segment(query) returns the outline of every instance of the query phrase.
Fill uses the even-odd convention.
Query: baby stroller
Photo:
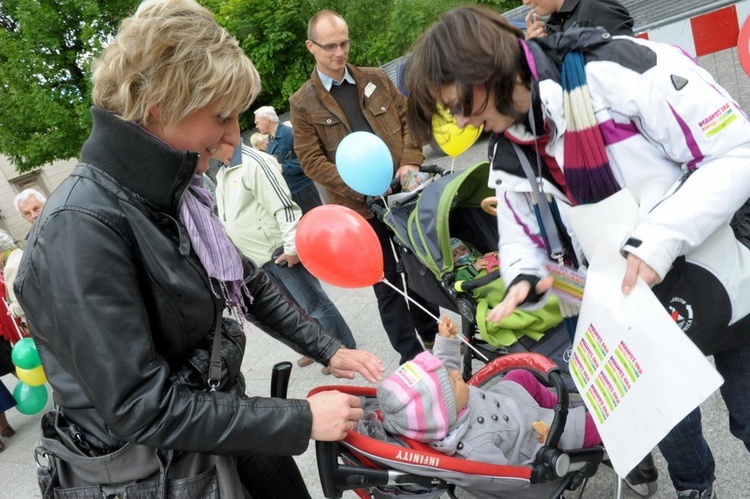
[[[353,489],[360,498],[384,499],[397,497],[436,498],[445,494],[454,499],[457,486],[478,498],[560,498],[565,490],[576,490],[595,474],[599,466],[606,457],[606,451],[601,447],[561,450],[557,446],[566,422],[569,401],[567,388],[559,369],[550,359],[536,353],[518,353],[498,357],[483,367],[467,382],[471,385],[487,387],[503,378],[502,374],[512,369],[527,369],[558,393],[558,401],[548,437],[531,464],[518,466],[489,464],[452,457],[440,453],[421,443],[399,436],[389,435],[384,431],[380,422],[375,387],[330,386],[314,388],[310,394],[333,389],[361,397],[365,415],[355,430],[350,431],[341,442],[316,442],[317,463],[325,498],[341,498],[344,491]],[[643,488],[645,497],[657,491],[654,481]],[[617,496],[621,491],[621,485],[618,481]]]
[[[448,174],[437,166],[422,166],[421,171],[434,175],[431,182],[422,189],[401,197],[387,207],[371,198],[370,209],[392,230],[398,253],[400,266],[406,275],[409,289],[436,305],[460,314],[462,334],[488,360],[508,353],[534,351],[549,357],[561,368],[569,388],[574,388],[567,366],[570,355],[570,336],[555,305],[542,311],[529,314],[521,312],[510,330],[502,324],[503,342],[494,341],[483,318],[491,306],[484,297],[497,297],[505,288],[496,270],[468,281],[457,280],[457,270],[454,265],[450,239],[458,238],[482,253],[497,251],[498,235],[496,219],[481,208],[481,202],[496,193],[486,185],[489,174],[489,163],[483,162],[463,170]],[[468,347],[464,352],[462,375],[466,379],[472,376],[472,359],[484,360]]]

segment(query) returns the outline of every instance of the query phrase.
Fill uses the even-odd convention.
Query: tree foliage
[[[60,159],[76,156],[90,128],[90,59],[112,35],[123,16],[137,5],[137,0],[94,1],[90,0],[3,0],[0,4],[0,93],[2,100],[0,107],[0,150],[22,171]]]
[[[116,31],[121,19],[135,10],[140,0],[1,0],[0,6],[0,152],[9,158],[20,172],[57,160],[77,156],[90,130],[90,63]],[[320,9],[327,8],[339,13],[348,21],[352,43],[350,62],[361,66],[379,66],[404,54],[421,32],[443,12],[462,2],[458,0],[382,0],[378,2],[354,2],[342,0],[198,0],[215,13],[217,20],[233,34],[256,66],[262,78],[263,90],[253,108],[270,103],[281,112],[288,109],[288,98],[309,78],[315,62],[305,46],[308,19]],[[501,12],[521,5],[521,0],[479,0]],[[252,126],[252,112],[242,119],[243,129]]]
[[[352,44],[349,61],[359,66],[380,66],[403,55],[422,32],[444,12],[463,2],[459,0],[382,0],[378,2],[353,2],[346,0],[310,0],[303,2],[292,0],[206,0],[205,4],[215,12],[220,23],[238,38],[244,50],[255,64],[262,78],[263,90],[253,108],[269,104],[281,111],[288,110],[288,99],[309,77],[314,67],[314,59],[304,46],[307,35],[307,23],[314,13],[324,8],[336,11],[348,21]],[[483,3],[502,12],[521,5],[521,0],[484,0]],[[252,115],[243,119],[243,128],[252,126]]]

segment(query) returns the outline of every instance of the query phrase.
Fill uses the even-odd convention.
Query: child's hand
[[[537,440],[542,444],[546,443],[549,434],[550,426],[543,421],[539,420],[532,423],[532,428],[536,431],[537,435]]]
[[[442,337],[453,339],[455,338],[458,332],[457,326],[455,324],[449,317],[445,316],[441,320],[441,321],[438,325],[438,334]]]
[[[496,252],[491,252],[484,255],[475,263],[475,268],[478,270],[485,270],[489,273],[496,268],[499,268],[499,260]]]

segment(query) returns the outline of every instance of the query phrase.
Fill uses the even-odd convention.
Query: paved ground
[[[726,409],[720,397],[714,395],[704,403],[704,427],[717,461],[717,477],[716,488],[721,499],[750,499],[750,453],[728,433]],[[37,443],[39,415],[23,416],[13,409],[8,412],[8,418],[18,433],[12,439],[4,439],[7,448],[0,455],[0,499],[32,498],[41,496],[36,483],[33,450]],[[326,286],[328,292],[351,327],[360,346],[380,355],[390,373],[397,365],[398,358],[391,348],[379,321],[375,298],[370,288],[350,290]],[[248,393],[264,394],[270,391],[270,375],[273,364],[283,360],[295,361],[299,356],[282,344],[257,331],[249,331],[247,353],[243,368],[248,381]],[[352,381],[338,381],[331,377],[322,375],[318,366],[311,366],[301,369],[294,365],[288,396],[296,398],[304,397],[313,386],[338,384],[367,384],[362,378]],[[609,468],[602,468],[586,488],[583,497],[594,499],[615,497],[615,476]],[[314,499],[323,498],[319,482],[314,447],[311,443],[307,451],[297,459]],[[656,451],[656,459],[660,474],[658,499],[675,497],[667,476],[665,462]],[[486,146],[481,141],[457,161],[457,168],[465,167],[482,160],[485,156]],[[450,168],[450,158],[431,155],[427,160]],[[15,378],[9,375],[1,379],[11,390],[15,385]],[[638,497],[626,490],[624,498]],[[351,492],[346,492],[345,498],[357,497]]]

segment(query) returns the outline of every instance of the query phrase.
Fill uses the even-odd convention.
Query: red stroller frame
[[[567,387],[560,374],[560,369],[549,359],[537,353],[519,353],[498,357],[486,365],[467,382],[472,386],[481,386],[509,369],[527,369],[557,391],[558,401],[554,409],[555,414],[547,439],[532,464],[515,466],[490,464],[453,457],[437,452],[424,444],[401,437],[386,442],[352,431],[340,442],[316,442],[316,452],[321,484],[326,498],[341,498],[344,490],[354,490],[361,498],[378,497],[394,497],[378,491],[385,487],[415,486],[423,490],[423,497],[436,497],[446,492],[452,497],[455,486],[465,488],[478,497],[560,497],[564,490],[574,490],[596,473],[599,465],[606,456],[603,447],[567,450],[557,448],[567,417],[569,400]],[[345,385],[313,388],[310,394],[333,389],[359,396],[375,397],[375,387],[354,387]],[[492,488],[497,486],[505,487],[495,493]]]

